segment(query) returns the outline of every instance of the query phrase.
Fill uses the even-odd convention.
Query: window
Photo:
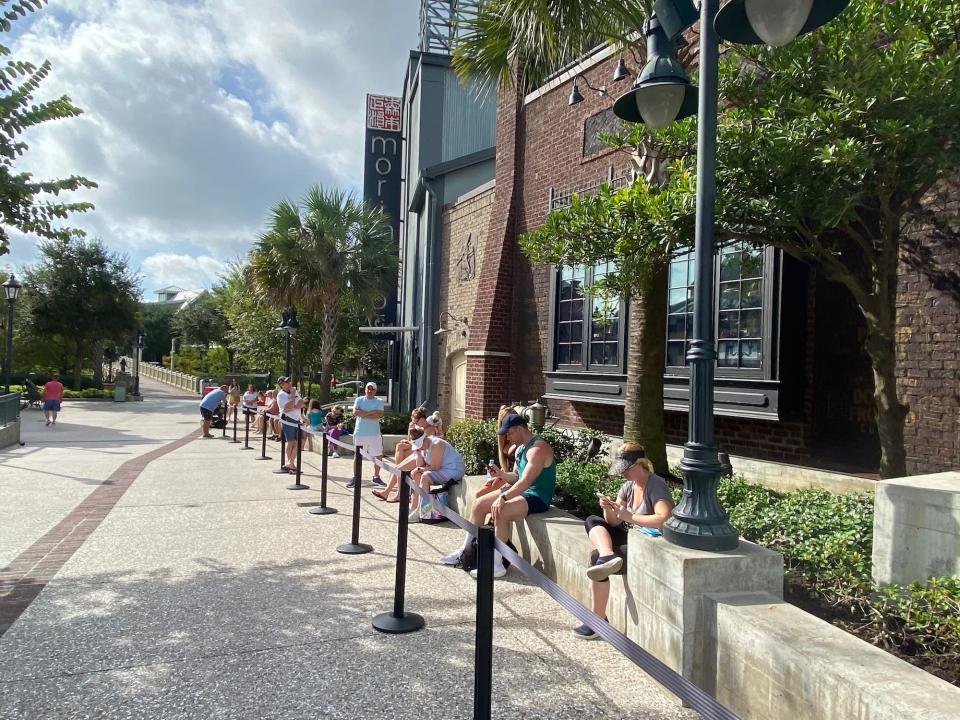
[[[622,302],[618,299],[599,296],[591,296],[585,293],[584,286],[596,283],[613,270],[613,263],[601,263],[591,268],[581,266],[561,268],[558,272],[557,319],[556,325],[555,358],[557,367],[561,369],[621,373],[623,351]]]
[[[714,275],[718,274],[715,323],[718,355],[717,370],[762,370],[765,298],[764,286],[765,250],[739,240],[726,245],[719,251]],[[668,291],[667,346],[666,366],[671,367],[683,367],[688,364],[686,356],[693,327],[694,256],[692,252],[678,257],[670,264]]]

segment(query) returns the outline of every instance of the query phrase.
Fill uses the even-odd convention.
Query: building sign
[[[401,98],[367,94],[366,99],[366,130],[365,134],[363,198],[368,204],[382,207],[389,219],[398,254],[400,245],[400,213],[401,152]],[[392,287],[388,292],[378,318],[378,326],[396,326],[397,310],[397,287]]]

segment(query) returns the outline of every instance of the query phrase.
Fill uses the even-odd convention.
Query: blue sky
[[[31,149],[18,166],[45,179],[79,173],[99,182],[99,189],[73,196],[94,202],[95,211],[75,217],[72,223],[128,257],[142,273],[145,298],[153,299],[153,290],[171,284],[187,288],[209,287],[228,262],[243,257],[264,225],[271,204],[284,197],[298,198],[312,182],[360,191],[361,182],[365,93],[400,94],[407,53],[417,45],[419,2],[410,0],[52,0],[47,8],[20,22],[6,39],[15,58],[36,62],[49,58],[54,69],[37,94],[38,101],[66,94],[85,111],[80,118],[44,124],[24,136]],[[14,235],[6,262],[16,268],[36,259],[36,239]]]

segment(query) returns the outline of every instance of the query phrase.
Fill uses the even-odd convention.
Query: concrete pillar
[[[783,556],[761,546],[742,540],[737,550],[715,553],[689,549],[667,543],[663,538],[654,538],[632,531],[629,537],[628,572],[634,606],[627,610],[627,635],[676,671],[708,692],[714,693],[716,678],[715,622],[716,604],[711,598],[714,594],[737,592],[762,592],[782,599],[783,583]]]
[[[908,584],[915,581],[923,581],[931,577],[960,575],[960,470],[942,473],[887,480],[877,483],[873,535],[873,579],[880,584]]]

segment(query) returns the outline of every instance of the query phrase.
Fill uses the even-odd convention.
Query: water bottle
[[[487,464],[486,473],[487,480],[490,481],[494,479],[490,472],[490,467],[495,465],[495,459],[490,459]]]

